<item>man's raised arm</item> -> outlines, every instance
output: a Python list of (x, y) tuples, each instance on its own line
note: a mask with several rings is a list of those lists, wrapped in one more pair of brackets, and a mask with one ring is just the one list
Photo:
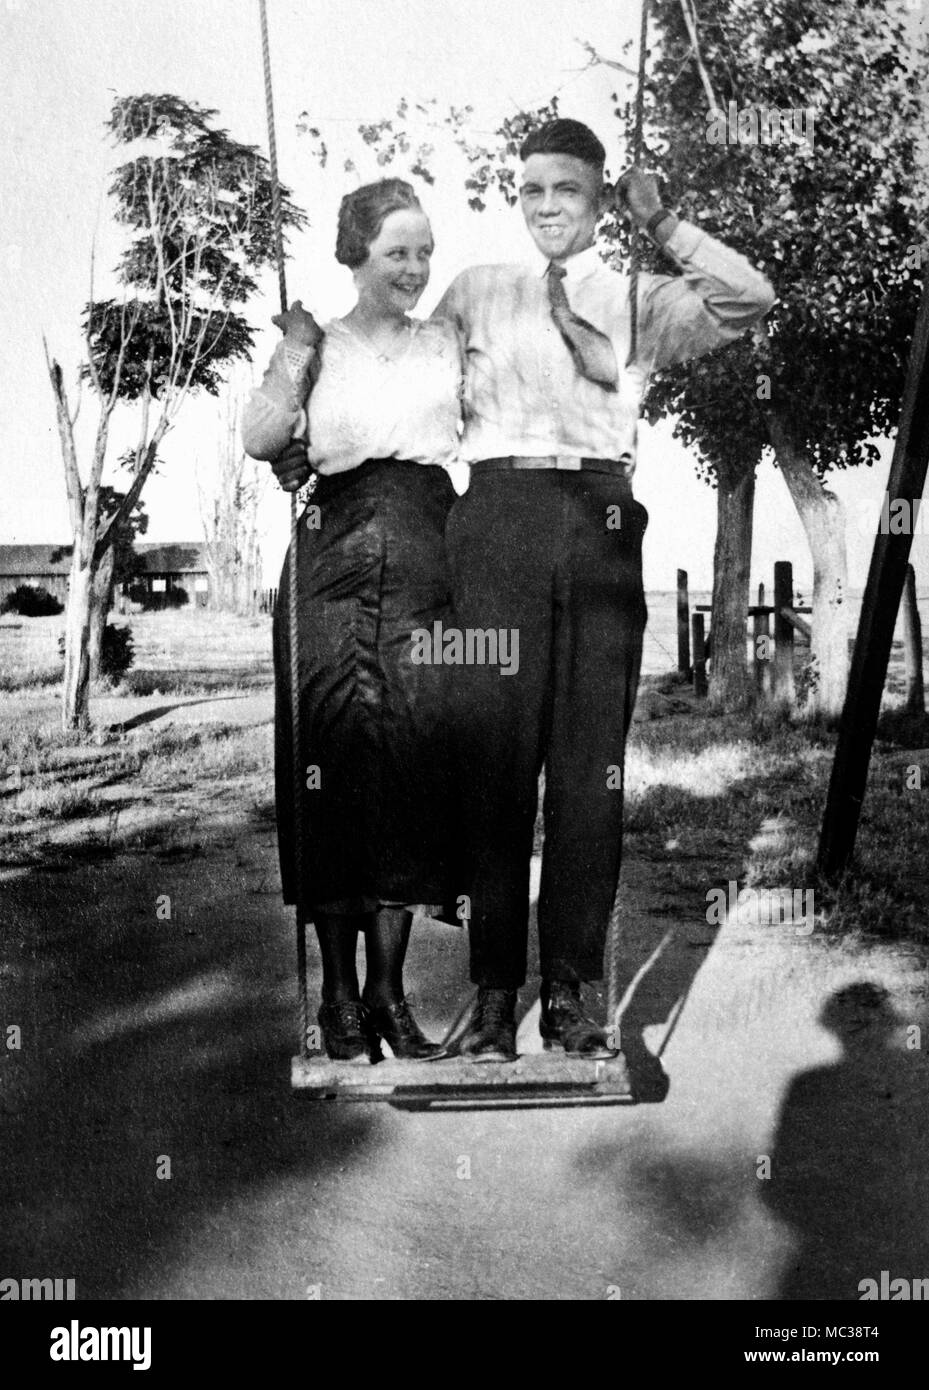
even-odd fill
[(680, 276), (643, 275), (640, 282), (640, 320), (641, 360), (651, 369), (657, 369), (698, 357), (736, 340), (769, 312), (776, 298), (771, 282), (742, 255), (687, 222), (676, 221), (663, 246), (683, 270)]
[(655, 177), (634, 165), (619, 181), (615, 190), (619, 203), (631, 220), (669, 254), (682, 270), (681, 276), (642, 274), (639, 283), (639, 360), (647, 372), (703, 355), (733, 341), (760, 320), (771, 309), (776, 295), (768, 280), (747, 259), (662, 206)]

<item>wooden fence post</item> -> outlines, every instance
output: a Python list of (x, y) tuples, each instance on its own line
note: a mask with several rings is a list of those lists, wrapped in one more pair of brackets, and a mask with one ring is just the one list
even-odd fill
[(677, 569), (677, 631), (678, 673), (687, 680), (691, 677), (688, 575), (685, 570)]
[(783, 607), (793, 608), (793, 589), (792, 564), (788, 561), (777, 561), (774, 567), (774, 635), (775, 643), (773, 685), (773, 695), (779, 701), (793, 705), (795, 698), (793, 659), (794, 631), (792, 624), (782, 615)]
[(704, 643), (704, 618), (702, 613), (694, 613), (691, 618), (692, 638), (693, 672), (693, 684), (694, 692), (697, 697), (706, 697), (708, 688), (707, 684), (705, 650)]
[(906, 709), (908, 713), (925, 714), (925, 703), (923, 673), (923, 655), (921, 621), (917, 606), (915, 569), (912, 564), (907, 564), (902, 601), (906, 687)]
[[(772, 682), (772, 664), (770, 652), (770, 616), (768, 612), (755, 611), (753, 622), (753, 658), (756, 694), (760, 699), (770, 695)], [(760, 583), (758, 589), (758, 611), (765, 607), (765, 585)], [(769, 655), (759, 656), (759, 650), (762, 646)], [(767, 639), (763, 643), (759, 643), (759, 638)]]

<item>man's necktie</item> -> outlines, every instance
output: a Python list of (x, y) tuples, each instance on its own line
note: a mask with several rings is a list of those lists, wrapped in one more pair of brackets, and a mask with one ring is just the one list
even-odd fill
[(615, 390), (618, 384), (618, 366), (609, 337), (571, 310), (563, 282), (566, 272), (564, 267), (552, 261), (547, 272), (548, 291), (552, 317), (571, 353), (580, 374), (608, 389)]

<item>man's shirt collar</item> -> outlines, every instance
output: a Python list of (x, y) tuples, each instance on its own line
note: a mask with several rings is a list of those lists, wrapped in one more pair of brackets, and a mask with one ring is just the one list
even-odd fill
[[(603, 265), (597, 246), (595, 244), (561, 262), (566, 272), (565, 281), (567, 285), (581, 281)], [(534, 271), (540, 278), (546, 275), (551, 262), (533, 243), (531, 254), (531, 264)]]

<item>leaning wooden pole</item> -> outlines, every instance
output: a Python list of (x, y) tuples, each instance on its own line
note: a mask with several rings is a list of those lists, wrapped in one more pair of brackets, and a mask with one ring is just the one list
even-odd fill
[(912, 564), (907, 564), (902, 605), (906, 691), (906, 710), (908, 714), (925, 715), (925, 698), (923, 674), (923, 654), (922, 627), (918, 609), (915, 571)]
[[(288, 602), (290, 705), (293, 768), (296, 926), (300, 1055), (306, 1056), (308, 1041), (308, 1011), (306, 965), (306, 933), (303, 903), (304, 787), (301, 772), (298, 617), (298, 521), (296, 492), (290, 492), (290, 542), (288, 562)], [(281, 313), (288, 309), (283, 238), (283, 220), (277, 158), (266, 0), (259, 0), (264, 85), (268, 134), (275, 252)]]
[[(889, 529), (879, 525), (873, 549), (820, 836), (817, 867), (825, 877), (836, 877), (847, 867), (853, 852), (894, 632), (912, 541), (912, 526), (904, 528), (904, 534), (889, 534)], [(929, 277), (927, 273), (914, 330), (901, 413), (882, 516), (887, 517), (891, 502), (905, 500), (911, 518), (917, 514), (929, 466)]]

